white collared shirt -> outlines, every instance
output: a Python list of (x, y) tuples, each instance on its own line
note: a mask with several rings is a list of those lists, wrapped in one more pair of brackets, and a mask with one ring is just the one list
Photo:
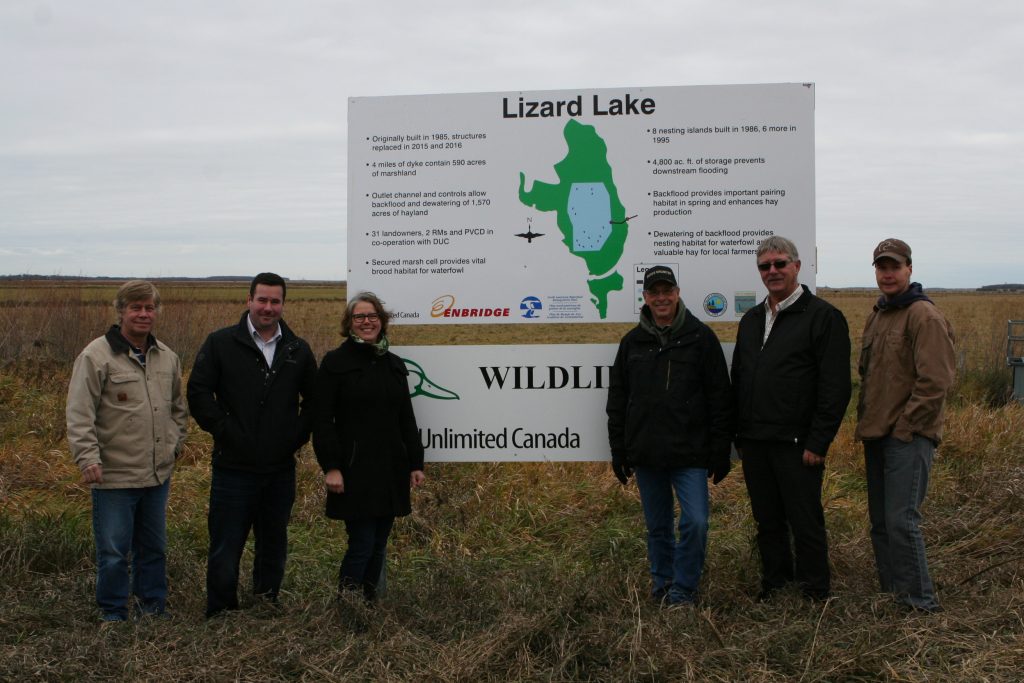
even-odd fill
[(798, 284), (794, 292), (778, 304), (774, 313), (772, 311), (769, 298), (767, 296), (764, 303), (766, 314), (766, 322), (762, 346), (766, 343), (772, 328), (777, 318), (778, 314), (796, 302), (803, 293), (803, 287)]
[(268, 368), (272, 366), (273, 360), (276, 350), (277, 342), (281, 339), (282, 335), (280, 325), (278, 325), (274, 335), (269, 341), (264, 341), (262, 337), (252, 323), (251, 319), (247, 314), (246, 319), (249, 331), (253, 340), (257, 346), (262, 352), (266, 360)]

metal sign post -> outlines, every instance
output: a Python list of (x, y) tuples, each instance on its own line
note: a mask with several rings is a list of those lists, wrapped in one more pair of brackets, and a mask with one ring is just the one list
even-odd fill
[(1024, 320), (1009, 320), (1008, 324), (1007, 339), (1007, 365), (1013, 368), (1013, 396), (1017, 401), (1024, 402)]

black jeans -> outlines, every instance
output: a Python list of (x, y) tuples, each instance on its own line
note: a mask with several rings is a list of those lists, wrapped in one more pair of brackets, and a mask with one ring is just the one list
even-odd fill
[[(824, 466), (807, 466), (803, 464), (803, 445), (784, 442), (744, 441), (740, 445), (743, 452), (743, 472), (757, 529), (757, 541), (762, 561), (762, 591), (769, 593), (795, 579), (805, 594), (816, 599), (828, 597), (830, 590), (830, 575), (826, 532), (821, 496)], [(795, 556), (791, 549), (790, 533), (792, 533)]]
[(240, 559), (251, 528), (254, 536), (253, 593), (276, 601), (284, 575), (287, 552), (287, 527), (295, 497), (295, 468), (268, 474), (260, 474), (215, 468), (212, 477), (208, 523), (210, 542), (207, 573), (207, 618), (225, 609), (238, 609), (237, 589)]
[(348, 537), (348, 546), (340, 567), (339, 576), (339, 590), (352, 589), (363, 589), (366, 599), (375, 600), (377, 584), (385, 561), (387, 543), (395, 518), (390, 516), (344, 520)]

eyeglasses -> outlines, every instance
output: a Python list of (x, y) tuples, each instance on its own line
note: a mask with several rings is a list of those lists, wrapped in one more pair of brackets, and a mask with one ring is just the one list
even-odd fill
[(758, 271), (767, 272), (774, 266), (776, 270), (780, 271), (793, 261), (790, 258), (785, 260), (777, 260), (765, 262), (761, 262), (757, 264)]
[(379, 315), (376, 313), (358, 313), (352, 315), (353, 322), (360, 323), (365, 321), (370, 322), (375, 322), (379, 321)]

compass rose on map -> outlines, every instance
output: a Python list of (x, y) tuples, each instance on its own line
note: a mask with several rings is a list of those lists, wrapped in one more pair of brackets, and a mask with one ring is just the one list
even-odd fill
[(536, 233), (532, 231), (532, 226), (528, 226), (527, 232), (523, 233), (517, 233), (516, 235), (517, 237), (526, 238), (527, 242), (532, 244), (533, 239), (544, 235), (544, 233)]

